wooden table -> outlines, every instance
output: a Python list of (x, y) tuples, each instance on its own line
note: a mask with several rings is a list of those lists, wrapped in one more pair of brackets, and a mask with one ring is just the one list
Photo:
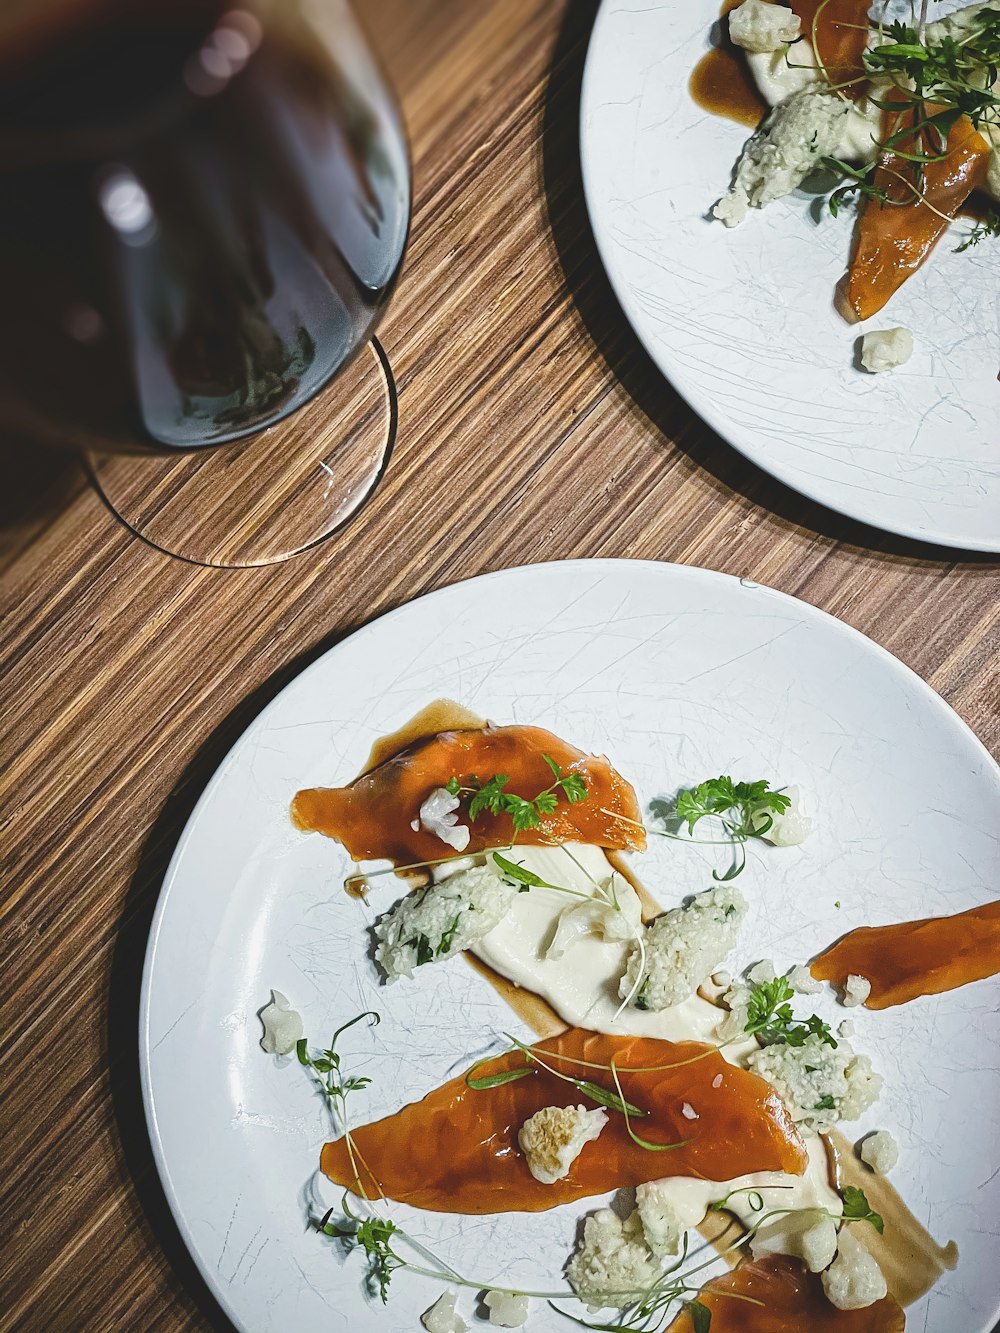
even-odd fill
[(595, 0), (367, 0), (363, 8), (403, 100), (415, 161), (415, 215), (405, 274), (380, 332), (399, 385), (400, 432), (390, 470), (372, 502), (343, 533), (305, 556), (274, 567), (229, 572), (186, 565), (145, 546), (114, 521), (73, 461), (23, 453), (5, 461), (0, 497), (4, 574), (2, 751), (3, 1221), (11, 1237), (0, 1261), (0, 1327), (33, 1331), (226, 1328), (171, 1222), (151, 1161), (138, 1089), (136, 1022), (141, 960), (153, 906), (168, 858), (196, 798), (226, 750), (263, 704), (307, 662), (364, 621), (424, 591), (495, 568), (563, 557), (618, 556), (686, 562), (748, 576), (821, 606), (886, 646), (936, 689), (998, 754), (998, 563), (896, 540), (832, 514), (772, 481), (715, 437), (665, 385), (629, 332), (598, 264), (581, 193), (577, 141), (578, 89)]

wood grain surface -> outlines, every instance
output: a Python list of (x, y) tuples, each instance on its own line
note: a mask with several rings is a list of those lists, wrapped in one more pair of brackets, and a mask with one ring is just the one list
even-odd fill
[(165, 865), (193, 804), (220, 758), (262, 705), (307, 662), (367, 619), (427, 590), (495, 568), (564, 557), (619, 556), (686, 562), (751, 577), (824, 608), (883, 644), (937, 689), (995, 753), (1000, 752), (998, 563), (919, 546), (843, 520), (766, 478), (698, 421), (655, 372), (622, 319), (595, 256), (580, 185), (577, 137), (579, 83), (595, 0), (365, 0), (362, 10), (401, 96), (415, 157), (415, 215), (404, 277), (379, 333), (398, 379), (399, 431), (393, 462), (372, 501), (340, 535), (297, 560), (263, 569), (223, 571), (182, 564), (135, 540), (106, 510), (76, 463), (6, 442), (0, 505), (3, 579), (0, 843), (2, 847), (2, 1229), (0, 1328), (7, 1330), (190, 1330), (227, 1327), (174, 1230), (151, 1162), (139, 1094), (136, 1039), (139, 976), (148, 926)]

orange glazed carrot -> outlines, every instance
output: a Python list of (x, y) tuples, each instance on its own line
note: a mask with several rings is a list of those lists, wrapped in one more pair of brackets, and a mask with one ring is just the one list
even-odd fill
[[(845, 299), (859, 321), (877, 313), (901, 285), (920, 267), (971, 192), (983, 182), (987, 171), (990, 148), (965, 116), (959, 118), (949, 133), (944, 157), (924, 164), (922, 178), (918, 183), (913, 163), (892, 153), (883, 154), (874, 174), (874, 185), (885, 192), (891, 204), (871, 197), (866, 200), (859, 217), (854, 252), (848, 274)], [(912, 113), (884, 112), (883, 139), (887, 139), (912, 122)], [(928, 143), (903, 140), (900, 145), (905, 151), (928, 152)], [(943, 108), (927, 104), (928, 116)]]

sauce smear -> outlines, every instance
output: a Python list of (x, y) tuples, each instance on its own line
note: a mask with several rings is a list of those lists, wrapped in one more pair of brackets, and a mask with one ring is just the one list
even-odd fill
[[(818, 62), (825, 71), (829, 82), (834, 85), (853, 84), (840, 90), (847, 96), (856, 97), (863, 91), (860, 81), (867, 77), (862, 57), (865, 49), (869, 30), (868, 14), (871, 0), (789, 0), (789, 7), (801, 19), (801, 33), (814, 47)], [(795, 62), (794, 45), (788, 58)], [(812, 36), (815, 22), (815, 44)]]
[(389, 859), (401, 865), (443, 857), (450, 849), (437, 836), (420, 827), (413, 829), (423, 802), (434, 788), (444, 787), (454, 775), (464, 786), (485, 783), (497, 773), (509, 776), (504, 791), (531, 800), (554, 783), (546, 755), (566, 772), (582, 775), (587, 787), (587, 798), (572, 805), (560, 792), (555, 810), (542, 816), (540, 826), (515, 833), (509, 814), (482, 811), (470, 828), (469, 854), (514, 842), (545, 846), (573, 840), (612, 849), (644, 850), (646, 841), (634, 788), (605, 759), (588, 755), (542, 728), (526, 726), (488, 726), (444, 731), (409, 744), (345, 787), (299, 790), (292, 803), (292, 818), (298, 829), (320, 832), (343, 843), (354, 860)]
[(871, 982), (871, 992), (864, 1004), (874, 1010), (900, 1005), (923, 995), (939, 994), (1000, 972), (1000, 900), (952, 916), (931, 918), (879, 927), (861, 927), (847, 934), (812, 963), (810, 969), (813, 978), (845, 984), (848, 975), (861, 975)]
[[(819, 1276), (811, 1273), (797, 1260), (778, 1255), (770, 1255), (761, 1259), (744, 1261), (734, 1271), (709, 1281), (696, 1299), (711, 1311), (711, 1333), (901, 1333), (906, 1324), (903, 1312), (893, 1297), (888, 1295), (874, 1304), (858, 1310), (840, 1310), (827, 1300)], [(690, 1313), (683, 1311), (668, 1327), (668, 1333), (695, 1333)]]
[[(566, 1178), (548, 1186), (532, 1177), (516, 1141), (523, 1122), (544, 1106), (595, 1105), (574, 1086), (541, 1069), (518, 1080), (485, 1090), (473, 1090), (459, 1076), (389, 1118), (351, 1131), (362, 1186), (373, 1197), (378, 1194), (428, 1210), (468, 1214), (547, 1210), (554, 1206), (671, 1175), (694, 1175), (723, 1181), (748, 1171), (777, 1170), (800, 1174), (807, 1154), (785, 1104), (766, 1080), (727, 1063), (719, 1053), (699, 1043), (671, 1043), (650, 1038), (618, 1037), (573, 1029), (536, 1045), (542, 1059), (575, 1078), (586, 1077), (615, 1094), (614, 1078), (607, 1071), (579, 1067), (557, 1058), (563, 1056), (606, 1065), (615, 1057), (625, 1099), (649, 1114), (632, 1120), (634, 1131), (648, 1142), (686, 1145), (663, 1152), (646, 1150), (629, 1139), (622, 1114), (611, 1109), (599, 1139), (586, 1145)], [(321, 1169), (335, 1183), (358, 1193), (358, 1184), (344, 1138), (323, 1147)], [(525, 1064), (523, 1055), (513, 1052), (475, 1068), (478, 1079)], [(707, 1052), (704, 1057), (679, 1067), (631, 1074), (628, 1070), (677, 1064)], [(698, 1118), (684, 1116), (685, 1104)]]
[(706, 111), (735, 121), (750, 127), (756, 127), (770, 108), (759, 92), (746, 64), (744, 52), (731, 41), (726, 16), (741, 0), (725, 0), (721, 10), (722, 21), (719, 25), (720, 44), (704, 54), (694, 69), (689, 82), (689, 91), (693, 100)]

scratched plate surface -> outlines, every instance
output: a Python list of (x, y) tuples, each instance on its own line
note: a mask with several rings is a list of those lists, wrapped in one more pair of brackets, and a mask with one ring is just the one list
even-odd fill
[[(581, 115), (582, 155), (587, 202), (601, 256), (626, 316), (657, 365), (697, 412), (732, 445), (786, 484), (846, 515), (899, 534), (965, 549), (1000, 552), (1000, 386), (1000, 248), (994, 242), (955, 254), (964, 221), (943, 238), (929, 261), (878, 314), (861, 325), (849, 325), (833, 310), (833, 293), (849, 259), (853, 211), (833, 219), (819, 198), (800, 190), (730, 230), (707, 215), (727, 188), (748, 129), (700, 110), (688, 93), (688, 79), (699, 58), (718, 38), (719, 0), (604, 0), (593, 32), (584, 81)], [(856, 343), (862, 331), (903, 325), (914, 333), (915, 351), (907, 366), (875, 376), (855, 367)], [(940, 13), (959, 7), (947, 0)]]
[[(330, 1121), (301, 1068), (262, 1053), (257, 1011), (276, 987), (303, 1013), (309, 1038), (324, 1045), (335, 1027), (366, 1008), (382, 1013), (379, 1028), (345, 1035), (345, 1068), (372, 1077), (371, 1088), (354, 1096), (354, 1113), (368, 1120), (390, 1112), (461, 1070), (516, 1020), (498, 995), (462, 960), (420, 970), (413, 981), (382, 988), (370, 957), (370, 924), (399, 896), (398, 884), (382, 878), (364, 906), (340, 887), (350, 865), (332, 841), (294, 831), (286, 810), (298, 786), (347, 782), (363, 764), (372, 742), (437, 696), (450, 696), (495, 721), (541, 724), (592, 752), (606, 753), (635, 784), (642, 803), (719, 772), (802, 786), (816, 831), (801, 849), (754, 849), (740, 884), (752, 905), (733, 964), (773, 957), (781, 969), (808, 958), (851, 927), (956, 911), (995, 898), (1000, 877), (1000, 773), (984, 749), (937, 695), (891, 656), (843, 624), (786, 595), (699, 569), (639, 562), (591, 561), (525, 567), (446, 588), (373, 622), (327, 653), (284, 690), (234, 746), (193, 815), (169, 869), (149, 943), (140, 1027), (144, 1088), (152, 1141), (167, 1194), (187, 1243), (235, 1324), (253, 1331), (412, 1330), (439, 1288), (407, 1273), (396, 1274), (387, 1308), (364, 1297), (358, 1257), (346, 1260), (305, 1226), (311, 1196), (339, 1201), (313, 1179)], [(887, 1126), (901, 1142), (901, 1160), (893, 1179), (936, 1238), (959, 1242), (961, 1263), (912, 1314), (912, 1327), (984, 1333), (996, 1312), (997, 1219), (1000, 1215), (1000, 986), (993, 980), (879, 1014), (854, 1009), (857, 1048), (870, 1052), (887, 1080), (883, 1098), (851, 1134)], [(585, 1207), (572, 1205), (539, 1215), (466, 1218), (426, 1214), (393, 1205), (392, 1213), (470, 1279), (553, 1291)], [(710, 885), (710, 850), (656, 840), (637, 868), (666, 907)], [(536, 1300), (529, 1329), (551, 1329), (562, 1321)], [(816, 1005), (833, 1022), (844, 1015), (830, 996)], [(460, 1306), (469, 1318), (475, 1301), (466, 1291)]]

